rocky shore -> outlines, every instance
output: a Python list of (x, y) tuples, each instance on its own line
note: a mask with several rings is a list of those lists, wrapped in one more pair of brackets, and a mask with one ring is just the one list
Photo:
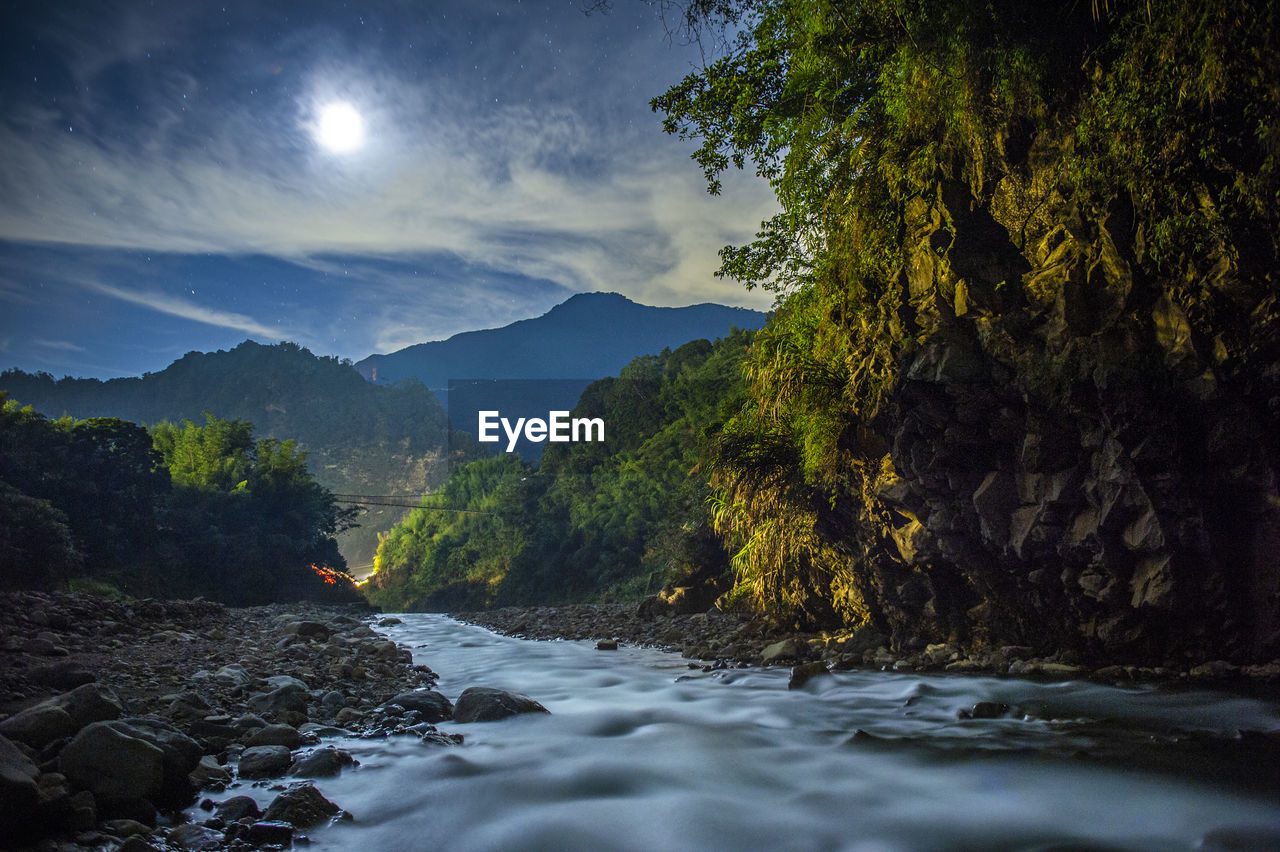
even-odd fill
[[(0, 816), (0, 847), (45, 850), (104, 849), (144, 852), (148, 850), (280, 848), (304, 841), (304, 831), (332, 820), (353, 818), (323, 795), (323, 780), (352, 767), (352, 755), (323, 741), (330, 736), (417, 736), (428, 746), (460, 743), (461, 735), (439, 731), (434, 723), (479, 721), (542, 708), (534, 702), (483, 688), (466, 690), (455, 705), (432, 688), (436, 676), (425, 666), (412, 664), (411, 653), (376, 633), (373, 626), (393, 623), (364, 606), (276, 605), (234, 610), (206, 601), (116, 600), (40, 593), (0, 594)], [(264, 811), (252, 797), (236, 796), (216, 804), (200, 795), (243, 784), (268, 788), (275, 796)], [(183, 811), (199, 801), (204, 817), (192, 823)]]
[(946, 644), (934, 644), (911, 650), (891, 650), (887, 638), (872, 631), (797, 633), (764, 618), (714, 610), (698, 613), (677, 612), (655, 597), (638, 604), (583, 604), (555, 607), (506, 608), (479, 612), (455, 612), (454, 617), (507, 635), (533, 639), (587, 639), (617, 641), (677, 651), (708, 668), (755, 665), (790, 665), (801, 681), (822, 670), (849, 669), (975, 673), (1058, 679), (1088, 678), (1110, 683), (1133, 681), (1239, 681), (1280, 687), (1280, 660), (1258, 665), (1239, 665), (1222, 660), (1192, 665), (1170, 660), (1163, 666), (1128, 665), (1122, 661), (1086, 661), (1070, 651), (1046, 655), (1026, 646), (1004, 646), (974, 653)]

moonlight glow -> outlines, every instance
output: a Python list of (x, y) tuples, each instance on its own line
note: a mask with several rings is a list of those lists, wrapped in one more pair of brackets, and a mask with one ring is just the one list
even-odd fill
[(320, 110), (318, 123), (315, 130), (316, 141), (324, 148), (335, 153), (348, 153), (360, 148), (364, 140), (364, 123), (359, 113), (351, 104), (344, 102), (328, 104)]

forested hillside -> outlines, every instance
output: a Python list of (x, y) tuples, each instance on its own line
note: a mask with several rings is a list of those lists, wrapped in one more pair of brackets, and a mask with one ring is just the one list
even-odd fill
[(74, 588), (176, 597), (204, 597), (236, 604), (302, 599), (353, 600), (360, 597), (341, 571), (345, 566), (333, 537), (351, 518), (307, 472), (305, 456), (292, 441), (254, 440), (251, 424), (208, 417), (205, 425), (161, 423), (151, 430), (117, 418), (50, 420), (0, 394), (0, 589)]
[(462, 465), (426, 505), (466, 509), (466, 513), (417, 508), (382, 541), (366, 596), (388, 609), (462, 609), (494, 605), (563, 602), (605, 598), (635, 598), (664, 586), (690, 583), (713, 592), (696, 603), (705, 609), (726, 586), (716, 587), (728, 566), (728, 557), (712, 531), (708, 489), (701, 467), (708, 439), (743, 401), (742, 359), (752, 333), (738, 331), (713, 343), (701, 340), (632, 361), (618, 376), (592, 383), (572, 415), (604, 419), (606, 442), (550, 444), (536, 468), (508, 454)]
[[(443, 482), (448, 441), (445, 414), (435, 396), (420, 384), (412, 381), (389, 387), (375, 386), (364, 380), (351, 365), (333, 357), (319, 357), (293, 343), (267, 346), (249, 340), (228, 351), (189, 353), (163, 370), (140, 377), (107, 380), (62, 378), (11, 370), (0, 374), (0, 388), (49, 417), (114, 417), (145, 424), (188, 419), (203, 423), (206, 410), (219, 418), (251, 422), (260, 437), (297, 441), (298, 447), (309, 453), (308, 466), (319, 483), (337, 494), (419, 494)], [(388, 529), (404, 512), (393, 508), (371, 507), (356, 527), (338, 539), (353, 567), (371, 563), (378, 531)]]
[(725, 168), (750, 165), (773, 184), (783, 209), (750, 245), (725, 249), (723, 271), (749, 285), (775, 288), (784, 301), (748, 355), (749, 404), (726, 425), (710, 472), (740, 584), (756, 605), (802, 625), (868, 626), (904, 650), (945, 642), (971, 648), (1027, 644), (1043, 651), (1180, 664), (1202, 659), (1270, 659), (1280, 652), (1280, 169), (1280, 31), (1276, 4), (1236, 0), (1064, 3), (761, 1), (689, 4), (690, 31), (708, 41), (714, 60), (654, 101), (670, 131), (694, 140), (713, 193)]

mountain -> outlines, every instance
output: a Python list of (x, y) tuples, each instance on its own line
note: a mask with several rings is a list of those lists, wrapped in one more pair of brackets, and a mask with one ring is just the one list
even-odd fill
[[(223, 419), (242, 419), (254, 423), (256, 438), (295, 439), (309, 454), (307, 465), (317, 481), (334, 492), (381, 495), (420, 494), (444, 481), (447, 431), (444, 413), (436, 397), (418, 382), (406, 382), (390, 388), (367, 383), (349, 364), (334, 357), (319, 357), (291, 342), (268, 347), (248, 340), (229, 351), (191, 352), (160, 372), (111, 380), (62, 378), (13, 370), (0, 373), (0, 389), (48, 417), (115, 417), (146, 424), (187, 419), (203, 424), (205, 410)], [(387, 529), (404, 514), (404, 510), (372, 508), (360, 518), (361, 526), (338, 538), (342, 552), (355, 572), (372, 561), (378, 531)]]
[(595, 292), (575, 295), (541, 316), (492, 329), (460, 333), (445, 340), (413, 345), (389, 354), (374, 354), (355, 364), (362, 375), (381, 385), (414, 377), (441, 395), (451, 379), (597, 379), (616, 374), (635, 357), (679, 346), (697, 338), (715, 339), (727, 335), (731, 328), (759, 329), (767, 316), (757, 311), (705, 303), (681, 308), (668, 308), (640, 305), (619, 294)]

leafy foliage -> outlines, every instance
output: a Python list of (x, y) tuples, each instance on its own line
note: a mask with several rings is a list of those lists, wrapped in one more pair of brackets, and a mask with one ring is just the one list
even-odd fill
[(713, 344), (703, 340), (634, 360), (616, 376), (588, 386), (572, 415), (603, 418), (608, 441), (550, 444), (536, 469), (508, 455), (472, 462), (457, 469), (443, 490), (426, 498), (423, 505), (461, 508), (486, 514), (460, 514), (420, 508), (383, 538), (368, 596), (386, 608), (456, 609), (487, 606), (637, 597), (678, 576), (727, 568), (727, 556), (711, 532), (707, 488), (702, 463), (708, 439), (743, 401), (742, 359), (751, 333), (737, 331)]
[(317, 485), (306, 470), (305, 456), (292, 441), (253, 440), (251, 424), (208, 417), (206, 426), (161, 424), (152, 431), (115, 418), (50, 420), (0, 394), (0, 585), (11, 588), (51, 588), (91, 581), (139, 594), (200, 595), (239, 604), (305, 597), (355, 598), (353, 587), (322, 582), (311, 565), (344, 566), (332, 536), (350, 521), (350, 512), (337, 509), (329, 492)]
[[(1226, 0), (1093, 4), (894, 0), (697, 0), (687, 6), (687, 26), (709, 42), (719, 32), (721, 49), (712, 61), (653, 101), (669, 132), (701, 142), (694, 154), (714, 195), (726, 168), (751, 166), (773, 186), (783, 211), (763, 224), (754, 243), (723, 249), (721, 274), (779, 292), (780, 308), (758, 337), (748, 362), (751, 401), (724, 429), (712, 466), (719, 529), (732, 544), (742, 597), (805, 621), (822, 620), (834, 611), (849, 623), (866, 620), (858, 562), (863, 556), (847, 532), (870, 506), (868, 491), (881, 469), (887, 448), (874, 437), (874, 422), (920, 343), (906, 287), (913, 224), (949, 183), (968, 187), (970, 204), (991, 204), (1008, 169), (1029, 169), (1036, 145), (1063, 152), (1048, 192), (1086, 217), (1110, 206), (1130, 210), (1141, 274), (1153, 276), (1174, 269), (1206, 280), (1223, 254), (1263, 279), (1279, 258), (1280, 69), (1276, 4)], [(1204, 288), (1179, 300), (1211, 318), (1218, 297)], [(944, 222), (933, 249), (943, 260), (952, 257), (955, 223)]]

